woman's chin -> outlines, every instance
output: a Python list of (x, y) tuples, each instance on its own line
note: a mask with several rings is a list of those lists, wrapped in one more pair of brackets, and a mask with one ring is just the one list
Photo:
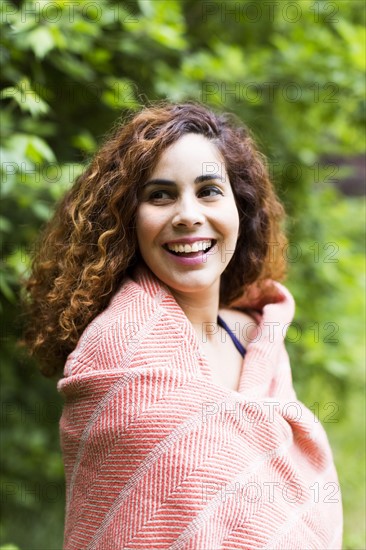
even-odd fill
[(171, 271), (168, 276), (163, 278), (159, 277), (173, 292), (179, 292), (179, 293), (192, 295), (193, 294), (202, 295), (202, 293), (207, 292), (215, 288), (215, 282), (219, 289), (220, 274), (215, 275), (213, 274), (196, 272), (190, 271), (189, 273), (179, 274), (174, 275)]

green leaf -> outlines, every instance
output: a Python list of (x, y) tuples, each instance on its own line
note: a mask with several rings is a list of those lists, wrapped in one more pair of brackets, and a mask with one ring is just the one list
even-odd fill
[(35, 117), (48, 113), (50, 109), (49, 105), (33, 90), (28, 78), (23, 78), (18, 82), (17, 86), (8, 87), (1, 91), (0, 99), (11, 98), (18, 104), (22, 111), (29, 112)]
[(91, 153), (95, 151), (96, 147), (96, 143), (93, 137), (90, 133), (90, 132), (85, 131), (72, 138), (72, 144), (79, 149), (86, 152)]
[(360, 25), (357, 26), (352, 24), (344, 19), (341, 19), (337, 24), (336, 28), (340, 35), (344, 38), (350, 55), (353, 61), (360, 71), (364, 71), (366, 67), (365, 45), (366, 39), (366, 29)]
[(43, 59), (47, 54), (50, 51), (55, 47), (54, 37), (52, 31), (46, 26), (40, 26), (35, 29), (28, 34), (27, 39), (28, 43), (31, 47), (36, 55), (39, 59)]
[(49, 219), (52, 209), (50, 205), (40, 201), (33, 202), (32, 209), (38, 218), (43, 221), (47, 221)]
[(0, 216), (0, 231), (6, 233), (10, 233), (13, 228), (13, 225), (10, 220), (2, 216)]
[(26, 151), (27, 156), (33, 161), (38, 162), (45, 160), (51, 162), (56, 160), (55, 156), (52, 150), (46, 142), (45, 140), (36, 136), (28, 136), (28, 142), (27, 146)]
[(14, 303), (16, 302), (16, 298), (15, 294), (13, 290), (9, 285), (6, 279), (5, 274), (4, 272), (0, 277), (0, 291), (9, 302)]
[(93, 67), (81, 61), (75, 56), (71, 55), (65, 51), (60, 55), (54, 55), (53, 58), (54, 63), (59, 70), (66, 75), (69, 80), (70, 76), (74, 81), (78, 82), (83, 81), (93, 81), (95, 77), (95, 73)]
[(106, 82), (110, 89), (103, 91), (102, 99), (105, 103), (114, 109), (126, 108), (131, 109), (137, 108), (139, 104), (136, 98), (136, 93), (137, 87), (134, 83), (127, 79), (106, 78)]
[(157, 3), (152, 0), (139, 0), (137, 1), (140, 11), (147, 17), (152, 17), (154, 14), (154, 4)]

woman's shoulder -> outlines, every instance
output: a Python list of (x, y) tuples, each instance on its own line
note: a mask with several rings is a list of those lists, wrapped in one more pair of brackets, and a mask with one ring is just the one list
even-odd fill
[(256, 335), (256, 328), (260, 319), (260, 314), (254, 310), (248, 309), (243, 310), (234, 308), (219, 308), (219, 315), (224, 321), (232, 332), (237, 336), (242, 345), (246, 348), (248, 344)]
[(232, 308), (224, 307), (219, 309), (219, 314), (225, 321), (229, 321), (238, 322), (242, 324), (249, 324), (258, 323), (259, 313), (254, 310), (248, 308), (244, 309)]

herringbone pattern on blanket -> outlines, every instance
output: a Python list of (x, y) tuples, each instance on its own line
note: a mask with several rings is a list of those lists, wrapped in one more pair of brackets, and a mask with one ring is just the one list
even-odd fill
[(146, 270), (140, 269), (134, 278), (125, 280), (107, 308), (85, 330), (75, 350), (69, 357), (58, 387), (66, 400), (60, 426), (67, 485), (67, 499), (64, 548), (68, 550), (93, 549), (107, 550), (138, 549), (205, 550), (228, 549), (341, 549), (342, 527), (341, 498), (331, 453), (324, 430), (312, 413), (297, 399), (292, 386), (290, 365), (283, 341), (287, 326), (292, 320), (294, 308), (292, 297), (285, 287), (277, 285), (285, 297), (282, 301), (264, 306), (256, 338), (247, 348), (239, 391), (230, 391), (213, 383), (208, 365), (192, 326), (168, 289)]

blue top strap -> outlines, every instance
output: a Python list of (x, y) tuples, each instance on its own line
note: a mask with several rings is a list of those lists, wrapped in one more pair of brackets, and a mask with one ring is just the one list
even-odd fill
[(244, 347), (240, 341), (239, 341), (235, 335), (230, 329), (223, 319), (219, 316), (218, 315), (217, 320), (217, 321), (219, 325), (220, 326), (226, 330), (233, 342), (240, 354), (244, 357), (246, 353), (246, 351)]

